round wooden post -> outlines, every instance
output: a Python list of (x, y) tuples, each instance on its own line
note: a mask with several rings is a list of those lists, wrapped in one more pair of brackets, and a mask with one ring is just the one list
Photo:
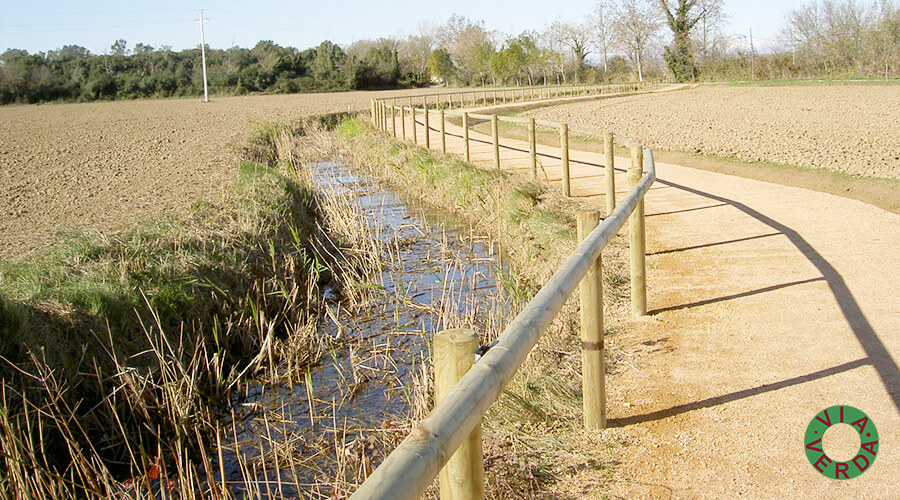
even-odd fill
[(500, 162), (499, 139), (499, 134), (498, 117), (495, 113), (495, 115), (491, 115), (491, 124), (493, 140), (494, 164), (496, 169), (501, 169)]
[[(646, 294), (645, 247), (644, 202), (642, 197), (630, 217), (630, 245), (631, 267), (631, 293), (632, 313), (636, 316), (645, 315), (647, 311)], [(634, 189), (641, 179), (643, 172), (643, 155), (641, 146), (631, 146), (631, 167), (628, 171), (629, 185), (629, 190)]]
[(441, 143), (441, 147), (442, 153), (447, 153), (446, 140), (445, 115), (444, 108), (440, 108), (440, 125)]
[(615, 188), (614, 151), (614, 135), (610, 132), (606, 132), (604, 136), (605, 168), (606, 176), (606, 210), (607, 218), (614, 210), (616, 205)]
[[(441, 499), (448, 500), (484, 499), (483, 483), (484, 478), (481, 430), (479, 424), (449, 459), (440, 472), (440, 487)], [(435, 403), (439, 403), (468, 371), (474, 363), (475, 352), (479, 346), (477, 333), (469, 329), (456, 329), (442, 331), (434, 336)]]
[(562, 182), (563, 192), (566, 197), (571, 196), (571, 192), (569, 164), (568, 126), (565, 122), (560, 125), (560, 146), (562, 165)]
[(390, 115), (391, 127), (392, 135), (395, 139), (397, 136), (396, 125), (395, 108), (393, 104), (392, 103), (390, 110)]
[(531, 117), (529, 120), (529, 148), (531, 163), (532, 178), (537, 181), (538, 176), (537, 165), (536, 142), (536, 133), (535, 118)]
[(401, 106), (400, 109), (400, 116), (401, 128), (402, 138), (404, 141), (407, 139), (406, 130), (406, 108)]
[[(599, 255), (580, 283), (580, 294), (582, 357), (583, 418), (585, 429), (600, 429), (606, 426), (605, 358), (603, 315), (602, 270), (602, 259)], [(596, 210), (580, 210), (576, 213), (577, 231), (577, 238), (580, 243), (598, 226), (600, 219), (600, 212)]]
[(412, 134), (413, 144), (418, 145), (417, 129), (416, 118), (416, 108), (411, 106), (410, 108), (410, 112), (412, 120), (411, 125), (412, 126), (411, 130)]
[(430, 113), (427, 107), (424, 110), (424, 118), (425, 140), (425, 148), (430, 150), (430, 132), (429, 117)]
[(463, 128), (463, 136), (465, 148), (465, 160), (467, 163), (471, 161), (470, 152), (469, 131), (469, 127), (468, 112), (463, 112), (462, 124)]

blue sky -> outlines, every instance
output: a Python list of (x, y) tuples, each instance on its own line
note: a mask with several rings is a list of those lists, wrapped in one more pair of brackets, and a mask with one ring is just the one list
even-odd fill
[[(346, 44), (358, 39), (385, 36), (405, 36), (415, 31), (421, 20), (441, 24), (453, 13), (485, 21), (486, 28), (508, 33), (517, 33), (527, 29), (540, 29), (553, 20), (577, 21), (593, 11), (595, 2), (584, 0), (555, 2), (544, 0), (456, 0), (452, 2), (430, 2), (419, 0), (397, 0), (389, 2), (361, 1), (224, 1), (194, 6), (183, 1), (160, 0), (150, 3), (138, 4), (115, 1), (95, 1), (79, 3), (68, 1), (45, 1), (19, 2), (0, 11), (0, 52), (9, 48), (19, 48), (34, 52), (55, 49), (67, 44), (78, 44), (100, 54), (117, 39), (127, 39), (129, 48), (140, 42), (157, 47), (167, 45), (177, 50), (199, 44), (198, 10), (202, 8), (210, 20), (206, 25), (206, 40), (211, 47), (224, 48), (232, 46), (252, 47), (259, 40), (266, 39), (303, 49), (327, 39), (339, 44)], [(769, 0), (749, 1), (725, 0), (725, 7), (729, 17), (726, 33), (747, 35), (751, 27), (757, 39), (757, 49), (776, 37), (787, 13), (810, 0)]]

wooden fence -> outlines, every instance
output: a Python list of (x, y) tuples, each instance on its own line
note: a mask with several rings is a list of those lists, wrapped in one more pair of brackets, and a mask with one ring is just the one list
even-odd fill
[[(419, 498), (440, 471), (442, 498), (467, 499), (483, 497), (483, 470), (480, 427), (481, 418), (515, 374), (527, 355), (578, 286), (580, 293), (583, 374), (582, 381), (585, 428), (602, 429), (606, 424), (601, 252), (629, 219), (630, 231), (632, 313), (636, 315), (646, 314), (643, 198), (656, 178), (653, 152), (628, 139), (616, 138), (612, 133), (538, 120), (475, 114), (464, 111), (443, 109), (455, 101), (465, 103), (465, 95), (481, 92), (482, 105), (498, 99), (481, 91), (464, 91), (447, 95), (443, 101), (433, 95), (373, 100), (371, 114), (374, 125), (384, 133), (405, 139), (405, 115), (411, 113), (414, 142), (416, 117), (422, 117), (425, 128), (425, 147), (431, 147), (432, 129), (440, 134), (440, 148), (446, 152), (446, 120), (448, 116), (458, 117), (463, 127), (465, 158), (469, 160), (469, 119), (490, 120), (494, 166), (500, 168), (499, 122), (527, 125), (533, 176), (537, 177), (535, 127), (542, 126), (559, 130), (564, 193), (570, 195), (567, 160), (569, 130), (604, 142), (604, 166), (607, 176), (607, 216), (602, 221), (598, 210), (583, 210), (576, 214), (578, 246), (551, 278), (506, 328), (495, 343), (481, 359), (474, 363), (477, 335), (470, 330), (443, 331), (435, 336), (436, 406), (352, 495), (353, 499)], [(616, 142), (630, 149), (631, 165), (628, 170), (629, 192), (616, 206), (615, 197), (613, 146)], [(436, 114), (440, 122), (433, 128), (431, 117)], [(421, 109), (411, 105), (413, 98), (422, 103)], [(397, 131), (396, 118), (400, 116), (401, 130)], [(409, 106), (396, 105), (406, 99)]]

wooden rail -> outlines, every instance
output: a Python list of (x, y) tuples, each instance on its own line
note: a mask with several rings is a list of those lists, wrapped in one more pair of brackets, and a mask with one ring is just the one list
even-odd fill
[[(646, 314), (646, 288), (644, 266), (644, 221), (643, 198), (657, 176), (652, 151), (628, 139), (619, 138), (619, 144), (630, 148), (632, 164), (628, 171), (630, 192), (618, 203), (607, 204), (607, 217), (601, 221), (599, 210), (580, 211), (576, 214), (579, 244), (558, 270), (505, 329), (496, 342), (480, 360), (472, 364), (477, 337), (471, 330), (444, 331), (435, 336), (436, 406), (352, 495), (353, 499), (418, 499), (441, 470), (441, 493), (443, 498), (483, 498), (483, 467), (480, 442), (480, 424), (482, 416), (496, 399), (574, 291), (578, 286), (582, 320), (583, 402), (585, 427), (596, 429), (606, 426), (601, 252), (629, 219), (630, 231), (632, 294), (632, 310), (635, 315)], [(532, 161), (536, 153), (534, 126), (551, 127), (560, 131), (563, 159), (568, 157), (568, 131), (602, 140), (605, 145), (606, 173), (611, 177), (614, 137), (611, 133), (550, 122), (440, 109), (441, 147), (446, 150), (446, 116), (458, 116), (462, 120), (467, 161), (469, 156), (469, 119), (491, 120), (495, 167), (500, 168), (498, 123), (502, 121), (527, 125)], [(395, 126), (385, 119), (407, 109), (393, 104), (398, 98), (372, 100), (372, 119), (378, 130), (395, 135)], [(607, 182), (607, 199), (615, 199), (614, 182)], [(465, 96), (478, 91), (461, 92), (460, 101), (465, 103)], [(446, 101), (451, 104), (458, 93), (452, 93)], [(431, 111), (424, 106), (420, 111), (427, 117)], [(568, 181), (564, 178), (564, 189), (569, 196)]]

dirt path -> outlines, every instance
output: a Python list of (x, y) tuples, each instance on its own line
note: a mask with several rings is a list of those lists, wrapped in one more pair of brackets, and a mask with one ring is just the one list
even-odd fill
[[(629, 360), (608, 380), (610, 425), (622, 428), (636, 442), (624, 468), (624, 479), (611, 484), (613, 494), (629, 497), (676, 498), (749, 496), (754, 498), (839, 496), (887, 498), (897, 494), (896, 471), (900, 465), (900, 371), (896, 362), (900, 359), (900, 258), (900, 216), (866, 204), (827, 194), (658, 162), (658, 180), (646, 197), (648, 272), (650, 315), (631, 322), (625, 334), (609, 340)], [(815, 414), (826, 407), (842, 404), (861, 408), (877, 426), (882, 441), (875, 464), (856, 480), (836, 481), (819, 475), (804, 455), (804, 431)], [(572, 151), (572, 194), (603, 206), (604, 177), (600, 154)], [(505, 168), (530, 170), (527, 143), (504, 138), (501, 156)], [(556, 148), (538, 148), (544, 178), (558, 187), (561, 169)], [(489, 137), (471, 131), (473, 162), (492, 166), (494, 162)], [(462, 152), (461, 129), (448, 124), (448, 150)], [(827, 441), (826, 451), (855, 450), (859, 443)], [(624, 173), (617, 174), (618, 197), (625, 194)], [(432, 147), (440, 147), (439, 134), (432, 132)], [(424, 144), (424, 128), (418, 125), (418, 143)], [(627, 166), (627, 158), (616, 158), (618, 168)]]

